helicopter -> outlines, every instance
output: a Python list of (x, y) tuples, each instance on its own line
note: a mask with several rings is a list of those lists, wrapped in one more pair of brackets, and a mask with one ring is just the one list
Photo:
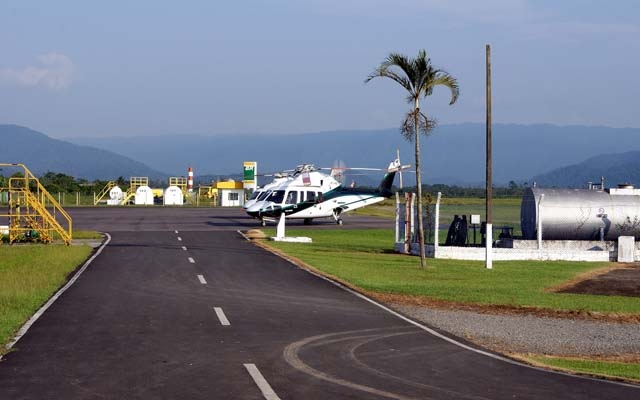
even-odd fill
[[(310, 164), (304, 164), (297, 167), (289, 177), (278, 183), (273, 182), (259, 194), (251, 205), (245, 208), (247, 214), (260, 220), (262, 226), (266, 225), (267, 221), (274, 221), (283, 214), (289, 219), (303, 219), (305, 225), (311, 224), (314, 218), (333, 218), (337, 224), (342, 225), (342, 213), (380, 202), (393, 195), (391, 188), (397, 171), (410, 167), (401, 165), (397, 158), (390, 164), (377, 189), (368, 189), (344, 186), (334, 177), (341, 172), (334, 170), (330, 175), (322, 172)], [(370, 167), (366, 170), (375, 170)]]

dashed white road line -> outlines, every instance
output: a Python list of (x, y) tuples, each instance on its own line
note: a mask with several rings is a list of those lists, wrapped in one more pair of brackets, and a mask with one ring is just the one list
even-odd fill
[(199, 280), (201, 284), (207, 284), (207, 283), (203, 275), (197, 275), (198, 279)]
[(192, 257), (188, 257), (188, 261), (193, 264), (194, 262), (195, 264), (195, 261)]
[(182, 250), (186, 251), (187, 250), (186, 246), (182, 246)]
[(244, 366), (247, 370), (262, 393), (266, 400), (280, 400), (280, 399), (263, 376), (258, 369), (255, 364), (244, 363)]
[(178, 241), (182, 241), (182, 238), (178, 236), (177, 239)]
[(180, 232), (178, 230), (174, 230), (175, 234), (178, 234)]
[(214, 310), (217, 316), (220, 321), (221, 325), (226, 326), (230, 326), (230, 323), (223, 311), (222, 308), (218, 307), (214, 307)]

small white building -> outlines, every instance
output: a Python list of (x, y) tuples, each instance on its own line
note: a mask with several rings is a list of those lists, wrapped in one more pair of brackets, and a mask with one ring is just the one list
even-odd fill
[(184, 205), (184, 197), (182, 191), (179, 187), (175, 186), (169, 186), (164, 190), (163, 195), (163, 205)]
[(136, 189), (134, 205), (154, 205), (154, 198), (152, 189), (148, 186), (141, 186)]
[(215, 183), (214, 188), (217, 189), (219, 205), (225, 207), (239, 207), (244, 205), (245, 199), (245, 194), (244, 189), (243, 182), (237, 182), (233, 180), (228, 180)]

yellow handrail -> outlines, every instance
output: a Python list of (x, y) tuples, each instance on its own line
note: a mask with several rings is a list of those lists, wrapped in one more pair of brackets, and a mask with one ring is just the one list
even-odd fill
[(109, 193), (112, 188), (116, 186), (115, 182), (113, 181), (109, 181), (98, 195), (98, 196), (94, 198), (94, 205), (96, 205)]
[[(10, 178), (8, 189), (11, 198), (8, 217), (10, 221), (9, 234), (10, 244), (19, 238), (21, 234), (29, 235), (31, 231), (37, 231), (41, 241), (49, 243), (52, 239), (51, 233), (54, 231), (58, 233), (65, 244), (70, 245), (72, 238), (72, 220), (69, 215), (24, 164), (0, 164), (0, 166), (8, 166), (19, 167), (24, 170), (24, 176)], [(50, 210), (46, 207), (50, 204)]]

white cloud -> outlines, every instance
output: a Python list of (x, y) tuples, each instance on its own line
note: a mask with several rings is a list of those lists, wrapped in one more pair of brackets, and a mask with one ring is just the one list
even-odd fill
[(57, 53), (49, 53), (38, 57), (39, 64), (32, 66), (26, 66), (20, 69), (5, 68), (0, 70), (0, 85), (4, 85), (30, 87), (43, 87), (48, 89), (57, 91), (66, 89), (71, 85), (73, 78), (73, 63), (67, 56)]

